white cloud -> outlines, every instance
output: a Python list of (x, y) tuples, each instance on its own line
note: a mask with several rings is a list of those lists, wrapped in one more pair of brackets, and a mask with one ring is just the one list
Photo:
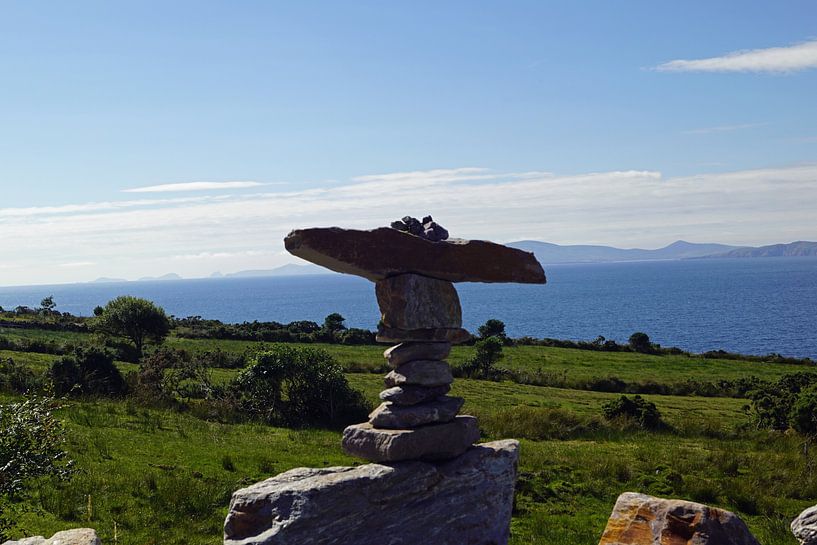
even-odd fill
[[(105, 210), (80, 204), (70, 213), (63, 206), (33, 214), (14, 214), (15, 209), (6, 209), (0, 240), (0, 255), (15, 256), (15, 268), (0, 271), (0, 285), (85, 280), (100, 276), (132, 278), (175, 272), (185, 277), (207, 276), (217, 268), (225, 272), (247, 269), (271, 268), (294, 260), (282, 251), (282, 239), (292, 228), (337, 225), (354, 228), (374, 228), (408, 214), (416, 216), (431, 214), (456, 237), (489, 239), (501, 242), (532, 239), (561, 243), (594, 243), (633, 247), (659, 247), (680, 238), (701, 242), (712, 241), (744, 245), (817, 238), (817, 226), (813, 220), (813, 203), (817, 201), (817, 164), (667, 178), (654, 171), (611, 171), (564, 176), (543, 172), (503, 173), (482, 169), (449, 169), (359, 177), (344, 184), (329, 184), (301, 191), (273, 191), (198, 199), (127, 201), (129, 206), (110, 206)], [(92, 263), (96, 266), (67, 268), (58, 264)]]
[(776, 47), (732, 52), (722, 56), (692, 60), (673, 60), (659, 65), (655, 68), (660, 71), (687, 72), (761, 72), (782, 73), (793, 72), (817, 67), (817, 40), (813, 40), (786, 47)]
[(176, 192), (215, 190), (241, 189), (261, 186), (266, 184), (253, 181), (229, 181), (225, 182), (193, 182), (166, 184), (124, 189), (123, 192), (132, 193)]
[(62, 263), (57, 266), (64, 268), (82, 268), (95, 266), (97, 262), (87, 261), (77, 262)]
[(737, 131), (767, 126), (769, 123), (744, 123), (746, 124), (727, 125), (699, 128), (682, 131), (683, 134), (707, 134)]

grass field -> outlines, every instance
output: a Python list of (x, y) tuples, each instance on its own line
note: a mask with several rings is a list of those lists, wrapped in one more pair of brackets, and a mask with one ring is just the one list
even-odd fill
[[(452, 392), (467, 399), (464, 411), (480, 417), (484, 440), (512, 437), (521, 439), (520, 477), (511, 540), (512, 544), (589, 545), (597, 543), (617, 495), (628, 490), (699, 501), (737, 511), (764, 545), (795, 545), (787, 522), (817, 498), (817, 472), (813, 471), (814, 455), (804, 455), (799, 436), (750, 430), (742, 409), (747, 400), (688, 396), (643, 396), (654, 402), (672, 429), (658, 433), (608, 425), (599, 417), (601, 405), (618, 394), (458, 379)], [(339, 430), (294, 430), (254, 424), (227, 424), (204, 421), (189, 413), (145, 408), (128, 400), (116, 401), (71, 401), (59, 414), (68, 424), (70, 453), (81, 470), (70, 483), (39, 482), (28, 505), (34, 509), (20, 520), (27, 534), (49, 534), (68, 527), (89, 526), (98, 529), (104, 543), (141, 544), (220, 544), (222, 525), (231, 491), (293, 467), (361, 464), (341, 452)], [(768, 378), (808, 369), (800, 366), (632, 354), (605, 353), (542, 347), (507, 348), (503, 366), (544, 366), (554, 372), (653, 380), (662, 383), (690, 378), (712, 380), (753, 375)], [(382, 347), (325, 346), (350, 369), (380, 365)], [(171, 339), (170, 345), (195, 351), (219, 349), (244, 352), (254, 343)], [(374, 402), (383, 382), (373, 373), (349, 373), (349, 382)], [(12, 358), (42, 372), (55, 357), (41, 354), (0, 351), (0, 358)], [(216, 381), (227, 381), (237, 370), (214, 370)], [(18, 331), (19, 335), (53, 339), (50, 332)], [(453, 363), (468, 357), (469, 348), (454, 350)], [(124, 371), (135, 370), (134, 364), (119, 364)]]

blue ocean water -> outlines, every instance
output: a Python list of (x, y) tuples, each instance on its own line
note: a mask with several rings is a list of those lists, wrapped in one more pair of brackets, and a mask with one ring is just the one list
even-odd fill
[[(635, 331), (645, 331), (654, 342), (696, 352), (717, 349), (753, 354), (777, 353), (817, 359), (817, 258), (767, 258), (759, 259), (705, 260), (563, 265), (546, 266), (548, 285), (482, 284), (457, 284), (463, 307), (465, 327), (473, 331), (488, 318), (503, 319), (511, 336), (532, 336), (590, 341), (600, 335), (623, 342)], [(342, 275), (314, 275), (308, 276), (88, 284), (0, 288), (0, 306), (8, 309), (20, 305), (37, 306), (42, 298), (53, 293), (59, 310), (84, 315), (116, 296), (125, 294), (149, 298), (176, 316), (198, 315), (227, 322), (312, 320), (321, 322), (328, 313), (340, 312), (351, 326), (374, 329), (379, 317), (372, 284), (364, 279)]]

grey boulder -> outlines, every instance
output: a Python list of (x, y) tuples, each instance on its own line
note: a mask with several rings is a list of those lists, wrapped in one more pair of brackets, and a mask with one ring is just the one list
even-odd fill
[(802, 512), (791, 524), (791, 529), (794, 535), (799, 541), (801, 545), (817, 545), (817, 504)]
[(432, 424), (411, 429), (378, 429), (367, 423), (353, 425), (343, 429), (342, 446), (346, 453), (374, 462), (388, 462), (410, 460), (442, 460), (454, 458), (464, 453), (480, 436), (477, 420), (473, 416), (461, 415), (446, 423)]
[(464, 403), (464, 399), (459, 397), (442, 396), (432, 401), (415, 405), (406, 406), (396, 405), (389, 402), (384, 402), (369, 415), (369, 422), (376, 428), (403, 429), (416, 427), (427, 424), (450, 421), (455, 417)]
[(404, 385), (435, 386), (447, 385), (453, 383), (453, 376), (449, 366), (445, 361), (427, 360), (415, 360), (402, 365), (385, 376), (384, 382), (387, 387), (403, 386)]
[(445, 360), (450, 353), (452, 345), (448, 342), (404, 342), (391, 347), (384, 351), (384, 356), (389, 366), (395, 368), (410, 361), (423, 359), (426, 360)]
[(460, 457), (443, 464), (433, 464), (415, 461), (390, 464), (369, 464), (356, 467), (338, 467), (317, 469), (301, 468), (292, 470), (234, 493), (224, 527), (224, 545), (505, 545), (508, 539), (518, 459), (518, 441), (506, 440), (475, 446)]
[(7, 541), (2, 545), (100, 545), (101, 543), (94, 529), (81, 528), (58, 532), (48, 539), (41, 536), (30, 537), (15, 541)]
[(390, 402), (396, 405), (408, 406), (432, 400), (449, 392), (451, 388), (450, 385), (443, 385), (434, 387), (412, 386), (402, 386), (392, 387), (382, 391), (379, 395), (381, 400)]

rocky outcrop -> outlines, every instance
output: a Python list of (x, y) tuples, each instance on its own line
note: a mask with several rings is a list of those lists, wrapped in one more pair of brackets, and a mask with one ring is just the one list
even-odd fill
[(600, 545), (759, 545), (741, 519), (731, 512), (688, 501), (658, 498), (636, 493), (627, 492), (619, 496), (601, 539)]
[(546, 279), (543, 268), (531, 253), (486, 241), (449, 240), (438, 242), (432, 242), (405, 232), (387, 227), (366, 231), (333, 227), (304, 229), (292, 231), (284, 240), (286, 249), (295, 256), (338, 272), (357, 275), (376, 282), (388, 277), (408, 273), (412, 273), (453, 282), (494, 282), (545, 283)]
[(799, 541), (801, 545), (817, 545), (817, 504), (802, 512), (791, 524), (791, 529), (795, 536)]
[(292, 470), (234, 493), (224, 528), (224, 545), (464, 545), (505, 545), (508, 538), (518, 455), (518, 442), (507, 440), (475, 446), (456, 460), (439, 464), (414, 461), (409, 462), (315, 469), (301, 468)]
[(75, 529), (58, 532), (48, 539), (41, 536), (30, 537), (15, 541), (7, 541), (1, 545), (102, 545), (95, 531), (96, 530), (84, 528), (82, 529)]

